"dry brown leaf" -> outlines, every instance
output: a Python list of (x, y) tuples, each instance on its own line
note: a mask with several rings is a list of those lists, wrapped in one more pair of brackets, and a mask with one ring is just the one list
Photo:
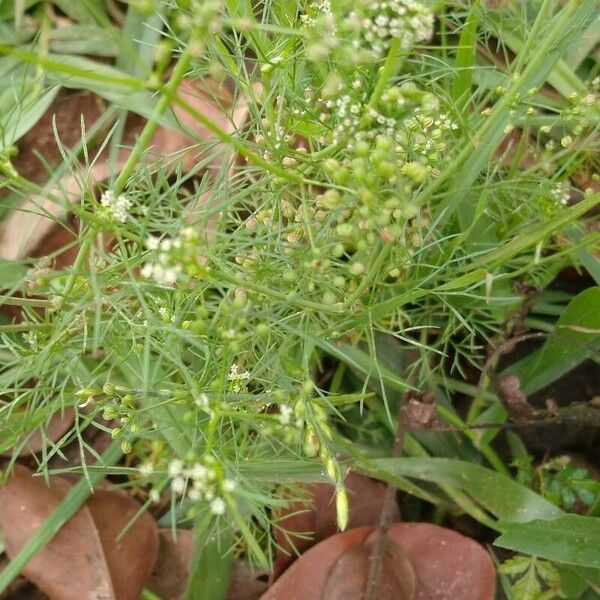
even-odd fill
[[(335, 505), (335, 487), (329, 484), (313, 484), (305, 486), (307, 497), (305, 501), (294, 502), (276, 515), (276, 523), (273, 534), (278, 547), (273, 570), (273, 579), (278, 578), (296, 558), (298, 553), (302, 553), (316, 543), (338, 532)], [(354, 528), (377, 523), (383, 507), (386, 485), (356, 473), (350, 473), (346, 478), (345, 483), (349, 499), (349, 527)], [(391, 520), (395, 520), (400, 516), (396, 505)]]
[[(65, 433), (69, 430), (74, 422), (75, 416), (74, 410), (69, 408), (62, 412), (57, 412), (52, 415), (47, 425), (44, 426), (44, 436), (39, 428), (31, 433), (26, 435), (27, 441), (20, 451), (19, 456), (25, 456), (39, 452), (45, 447), (46, 440), (54, 443), (61, 439)], [(9, 457), (13, 455), (12, 448), (0, 454), (2, 456)], [(13, 446), (19, 446), (21, 442), (17, 441)]]
[[(194, 545), (192, 532), (188, 530), (177, 530), (175, 540), (170, 529), (159, 529), (160, 548), (154, 569), (146, 584), (147, 588), (165, 600), (179, 600), (183, 598), (190, 572)], [(225, 600), (258, 600), (267, 587), (267, 583), (260, 577), (267, 578), (265, 573), (254, 571), (238, 560), (233, 566), (229, 588)]]
[(160, 546), (155, 566), (145, 586), (164, 600), (179, 600), (183, 596), (190, 571), (194, 544), (192, 531), (188, 530), (177, 530), (175, 539), (170, 529), (160, 529), (159, 534)]
[[(4, 220), (0, 234), (0, 259), (17, 260), (32, 256), (44, 238), (56, 228), (56, 221), (65, 220), (66, 209), (48, 198), (59, 195), (72, 203), (80, 199), (82, 190), (91, 189), (95, 184), (109, 179), (111, 167), (106, 159), (98, 159), (88, 172), (81, 172), (63, 177), (56, 186), (48, 190), (48, 196), (33, 196), (24, 202)], [(181, 161), (184, 171), (191, 169), (201, 158), (203, 151), (198, 148), (193, 138), (200, 138), (207, 141), (215, 137), (180, 107), (174, 106), (173, 112), (183, 126), (183, 130), (176, 130), (162, 126), (157, 128), (150, 145), (150, 156), (155, 160), (166, 157), (169, 163)], [(228, 133), (232, 133), (243, 124), (247, 117), (248, 107), (245, 99), (240, 99), (232, 110), (231, 118), (212, 102), (198, 82), (183, 80), (179, 89), (181, 96), (197, 110), (209, 116), (213, 122)], [(45, 131), (56, 112), (57, 127), (63, 140), (63, 131), (71, 131), (68, 138), (72, 146), (80, 136), (79, 116), (88, 117), (89, 110), (83, 105), (78, 113), (76, 107), (72, 113), (60, 111), (53, 104), (33, 131)], [(138, 119), (134, 119), (125, 136), (124, 144), (133, 144), (142, 124)], [(221, 145), (221, 151), (212, 148), (212, 164), (229, 159), (231, 150)], [(127, 160), (128, 148), (123, 148), (118, 155), (115, 167), (119, 171)], [(50, 162), (57, 162), (58, 157), (47, 140), (43, 148), (51, 154)], [(100, 116), (94, 113), (94, 120)], [(20, 168), (20, 161), (15, 167)]]
[[(98, 488), (88, 501), (60, 530), (56, 535), (24, 568), (22, 573), (52, 600), (80, 600), (84, 598), (99, 600), (138, 600), (146, 580), (154, 564), (158, 550), (158, 531), (154, 520), (144, 511), (120, 539), (116, 539), (141, 507), (137, 502), (124, 493), (115, 489)], [(0, 527), (8, 556), (13, 558), (60, 502), (70, 487), (70, 483), (59, 477), (52, 478), (50, 488), (41, 477), (34, 477), (32, 471), (20, 465), (15, 465), (14, 474), (0, 489)]]
[[(388, 537), (401, 547), (413, 567), (415, 578), (415, 600), (493, 600), (495, 593), (495, 573), (492, 561), (485, 549), (473, 540), (448, 529), (427, 523), (394, 523), (388, 531)], [(325, 599), (323, 592), (341, 556), (353, 548), (364, 543), (373, 532), (373, 527), (364, 527), (346, 531), (328, 538), (309, 550), (282, 575), (263, 596), (260, 600), (314, 600)]]
[[(371, 558), (373, 554), (375, 543), (375, 533), (367, 538), (364, 542), (349, 549), (341, 555), (329, 575), (325, 583), (322, 595), (323, 600), (362, 600), (365, 594)], [(415, 593), (415, 574), (410, 561), (400, 546), (390, 538), (386, 538), (381, 559), (381, 569), (376, 600), (413, 600)]]

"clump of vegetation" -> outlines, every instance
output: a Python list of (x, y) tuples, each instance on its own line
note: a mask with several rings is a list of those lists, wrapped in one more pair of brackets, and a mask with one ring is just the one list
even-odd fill
[[(572, 566), (571, 576), (594, 581), (582, 568), (594, 566), (568, 547), (552, 549), (518, 524), (546, 518), (549, 536), (579, 501), (592, 516), (581, 516), (597, 534), (598, 487), (588, 473), (554, 460), (537, 467), (514, 429), (510, 443), (524, 449), (513, 465), (498, 443), (516, 413), (498, 378), (516, 376), (520, 403), (598, 351), (597, 286), (574, 297), (549, 287), (565, 268), (584, 269), (600, 284), (592, 211), (599, 201), (597, 168), (600, 60), (589, 39), (598, 42), (596, 1), (494, 3), (336, 0), (252, 2), (196, 0), (83, 3), (80, 7), (57, 1), (36, 3), (24, 14), (20, 2), (0, 4), (4, 82), (0, 170), (8, 208), (26, 199), (48, 200), (78, 218), (75, 262), (57, 268), (55, 257), (4, 262), (3, 304), (21, 307), (20, 320), (0, 324), (2, 344), (0, 445), (18, 455), (30, 435), (66, 409), (76, 411), (73, 429), (42, 451), (38, 469), (45, 474), (66, 444), (77, 442), (150, 507), (170, 497), (169, 521), (175, 526), (194, 527), (199, 545), (217, 534), (225, 556), (232, 548), (265, 568), (275, 557), (274, 515), (290, 495), (290, 483), (328, 480), (335, 488), (338, 526), (345, 529), (351, 507), (344, 482), (350, 469), (376, 477), (419, 499), (419, 515), (432, 503), (440, 515), (463, 513), (503, 535), (498, 544), (540, 559), (516, 557), (502, 571), (511, 576), (525, 572), (542, 598), (560, 597), (560, 564)], [(105, 100), (103, 123), (82, 123), (79, 147), (62, 149), (59, 176), (71, 173), (80, 187), (76, 201), (65, 190), (24, 178), (15, 165), (15, 145), (45, 112), (61, 86), (90, 91)], [(404, 430), (404, 457), (391, 456), (401, 403), (428, 394), (434, 399), (435, 423)], [(195, 143), (187, 152), (157, 160), (151, 149), (157, 127), (178, 129), (183, 114), (211, 137), (188, 131)], [(527, 331), (548, 335), (530, 355), (501, 374), (496, 349)], [(130, 110), (147, 119), (122, 163), (117, 162)], [(102, 459), (85, 441), (84, 432), (95, 427), (115, 439)], [(93, 165), (107, 149), (108, 179), (93, 182)], [(197, 82), (197, 96), (181, 93), (182, 83)], [(526, 597), (522, 578), (513, 587), (516, 598)], [(176, 165), (192, 151), (191, 169)], [(72, 38), (57, 22), (69, 17)], [(236, 126), (214, 117), (214, 106)], [(543, 595), (539, 577), (554, 591)], [(76, 470), (93, 472), (85, 459)]]

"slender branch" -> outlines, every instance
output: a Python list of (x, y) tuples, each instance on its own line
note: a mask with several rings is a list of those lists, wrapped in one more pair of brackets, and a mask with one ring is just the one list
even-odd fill
[[(364, 598), (366, 600), (377, 600), (380, 596), (379, 592), (386, 546), (388, 539), (388, 532), (393, 520), (396, 497), (396, 488), (392, 484), (388, 484), (385, 491), (383, 504), (379, 520), (376, 531), (376, 538), (371, 556)], [(403, 424), (403, 420), (402, 409), (404, 402), (401, 402), (397, 414), (397, 427), (393, 447), (392, 456), (398, 457), (402, 454), (405, 432)]]

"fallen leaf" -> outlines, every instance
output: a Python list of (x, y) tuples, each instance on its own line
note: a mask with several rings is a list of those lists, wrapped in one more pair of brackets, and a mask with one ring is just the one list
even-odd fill
[[(160, 547), (154, 568), (145, 585), (148, 589), (159, 596), (163, 600), (178, 600), (183, 599), (191, 567), (194, 547), (193, 534), (191, 530), (177, 530), (174, 538), (172, 529), (160, 529), (159, 533)], [(233, 566), (229, 588), (225, 600), (258, 600), (267, 587), (266, 572), (251, 570), (244, 562), (236, 561)]]
[(160, 545), (156, 562), (150, 577), (146, 583), (146, 587), (157, 595), (163, 600), (178, 600), (183, 597), (191, 566), (194, 543), (192, 531), (188, 530), (177, 530), (174, 538), (172, 529), (160, 529), (159, 534)]
[[(476, 542), (451, 530), (427, 523), (395, 523), (389, 528), (388, 537), (401, 547), (413, 567), (415, 578), (414, 600), (493, 600), (495, 593), (495, 573), (492, 561), (484, 548)], [(324, 592), (329, 579), (342, 555), (365, 542), (374, 530), (370, 527), (362, 527), (334, 535), (309, 550), (280, 577), (260, 599), (263, 600), (325, 600)]]
[(233, 566), (229, 588), (225, 600), (259, 600), (261, 596), (266, 590), (268, 586), (268, 575), (266, 572), (253, 570), (246, 564), (240, 561), (236, 561)]
[[(95, 184), (109, 179), (113, 168), (119, 171), (125, 163), (129, 152), (128, 145), (132, 145), (143, 124), (140, 119), (134, 118), (128, 127), (114, 166), (110, 164), (107, 159), (97, 158), (90, 169), (66, 175), (44, 195), (35, 195), (25, 201), (4, 220), (0, 234), (0, 259), (17, 260), (32, 256), (46, 237), (55, 233), (57, 222), (65, 220), (67, 208), (50, 199), (53, 195), (62, 197), (71, 203), (79, 200), (83, 190), (92, 188)], [(182, 126), (180, 131), (159, 125), (150, 144), (150, 156), (153, 161), (166, 158), (167, 163), (181, 162), (184, 171), (188, 171), (200, 160), (206, 149), (199, 149), (193, 138), (209, 141), (215, 137), (178, 105), (172, 110)], [(248, 108), (244, 98), (239, 99), (235, 106), (226, 107), (232, 116), (226, 115), (222, 107), (217, 107), (197, 81), (185, 80), (180, 84), (179, 93), (195, 109), (209, 116), (214, 123), (229, 134), (240, 127), (247, 118)], [(75, 106), (72, 112), (62, 112), (53, 104), (38, 124), (32, 131), (42, 132), (44, 156), (50, 156), (49, 163), (57, 162), (60, 157), (49, 142), (47, 130), (55, 116), (58, 130), (64, 146), (74, 145), (80, 138), (79, 118), (83, 118), (89, 125), (91, 114), (94, 120), (100, 116), (97, 111), (91, 112), (87, 105)], [(211, 148), (212, 164), (228, 159), (231, 149), (221, 144), (221, 151)], [(68, 231), (64, 230), (65, 242), (72, 241)], [(70, 144), (65, 143), (63, 132), (69, 131), (68, 138)], [(23, 161), (15, 161), (16, 168), (20, 171)], [(78, 119), (74, 128), (74, 115)], [(232, 99), (227, 97), (226, 102)]]
[[(351, 548), (342, 554), (331, 571), (325, 583), (322, 595), (323, 600), (362, 600), (365, 592), (377, 533), (373, 533), (362, 543)], [(415, 574), (409, 559), (401, 547), (391, 537), (386, 537), (381, 562), (381, 568), (376, 600), (413, 600), (415, 593)]]
[[(39, 452), (43, 449), (48, 442), (56, 443), (64, 436), (74, 423), (75, 413), (73, 409), (68, 409), (62, 412), (55, 412), (51, 417), (47, 425), (43, 425), (44, 436), (39, 428), (30, 433), (24, 435), (21, 439), (12, 443), (13, 448), (21, 445), (21, 440), (26, 439), (25, 443), (19, 452), (19, 456), (25, 456)], [(9, 449), (1, 453), (1, 456), (8, 457), (13, 456), (13, 450)]]
[[(113, 488), (98, 488), (83, 507), (64, 525), (56, 535), (24, 568), (23, 574), (51, 599), (62, 600), (80, 600), (84, 598), (99, 600), (138, 600), (147, 578), (155, 562), (158, 550), (158, 532), (155, 521), (144, 511), (119, 540), (118, 537), (141, 506), (126, 494)], [(53, 477), (49, 488), (41, 477), (33, 477), (33, 472), (20, 465), (15, 465), (14, 473), (0, 489), (0, 527), (8, 556), (13, 558), (60, 502), (70, 487), (70, 483), (59, 477)]]
[[(275, 559), (272, 580), (277, 579), (296, 558), (300, 554), (318, 542), (329, 537), (337, 532), (337, 524), (335, 504), (335, 489), (333, 485), (320, 483), (308, 485), (303, 488), (307, 493), (307, 499), (292, 503), (277, 515), (273, 533), (278, 549)], [(345, 483), (349, 500), (349, 527), (354, 528), (369, 525), (375, 525), (378, 521), (383, 507), (386, 485), (364, 476), (351, 472), (346, 478)], [(399, 509), (395, 505), (392, 520), (399, 518)]]

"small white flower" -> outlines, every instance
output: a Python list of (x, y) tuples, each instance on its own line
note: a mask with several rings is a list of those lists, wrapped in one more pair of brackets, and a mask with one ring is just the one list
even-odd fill
[(223, 480), (223, 490), (227, 492), (232, 492), (236, 490), (237, 484), (233, 479), (227, 478)]
[(148, 250), (154, 250), (158, 249), (160, 240), (159, 237), (153, 235), (149, 235), (147, 238), (146, 242), (146, 246)]
[(293, 408), (289, 405), (283, 404), (279, 406), (280, 413), (278, 419), (281, 425), (289, 425), (291, 421), (293, 413)]
[(173, 478), (182, 475), (183, 471), (183, 462), (176, 458), (169, 463), (168, 470), (168, 474), (170, 478)]
[(210, 409), (209, 408), (209, 398), (207, 394), (205, 393), (201, 393), (195, 400), (195, 404), (200, 408), (204, 410)]
[(141, 276), (146, 279), (150, 278), (153, 274), (154, 266), (152, 263), (146, 263), (142, 268), (140, 272)]
[(153, 503), (158, 503), (160, 499), (160, 493), (156, 488), (152, 488), (149, 493), (149, 500)]
[(230, 367), (230, 372), (227, 376), (227, 381), (242, 381), (250, 379), (250, 372), (246, 371), (239, 373), (239, 366), (235, 363)]
[(190, 477), (196, 481), (205, 481), (208, 477), (208, 468), (203, 465), (199, 463), (195, 463), (190, 472)]
[(171, 488), (174, 493), (181, 494), (185, 492), (186, 486), (185, 478), (178, 476), (171, 480)]
[(129, 210), (132, 206), (132, 201), (127, 196), (123, 195), (116, 196), (112, 190), (107, 190), (101, 194), (100, 201), (101, 205), (106, 208), (114, 220), (123, 223), (128, 219), (129, 214)]
[(222, 498), (216, 497), (210, 504), (210, 508), (211, 512), (215, 515), (223, 515), (226, 510), (226, 505)]
[(176, 283), (177, 279), (177, 272), (175, 268), (169, 268), (164, 270), (163, 281), (165, 284), (170, 285)]
[(141, 476), (145, 477), (150, 476), (154, 472), (154, 468), (152, 463), (142, 463), (138, 468), (138, 471)]
[(192, 501), (197, 501), (201, 499), (202, 495), (202, 493), (200, 489), (194, 487), (194, 488), (190, 489), (187, 494), (188, 498)]

